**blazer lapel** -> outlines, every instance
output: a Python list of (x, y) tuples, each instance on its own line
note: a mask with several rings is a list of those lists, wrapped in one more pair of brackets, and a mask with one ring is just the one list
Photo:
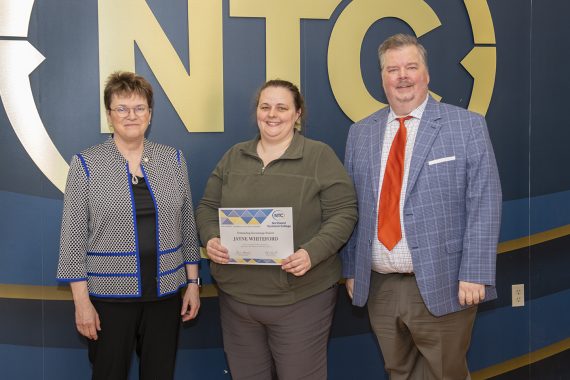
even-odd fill
[(378, 199), (379, 193), (379, 182), (382, 151), (383, 141), (386, 128), (386, 125), (389, 107), (382, 110), (371, 120), (371, 124), (368, 126), (370, 129), (370, 148), (371, 166), (370, 164), (372, 182), (375, 199)]
[(408, 180), (406, 195), (406, 199), (407, 199), (416, 182), (418, 176), (423, 167), (432, 146), (441, 126), (438, 121), (440, 118), (439, 104), (430, 96), (422, 117), (417, 133), (412, 155), (412, 159), (410, 165)]

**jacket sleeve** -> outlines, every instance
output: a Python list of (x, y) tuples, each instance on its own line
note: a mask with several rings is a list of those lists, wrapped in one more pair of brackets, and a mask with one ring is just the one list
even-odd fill
[[(353, 230), (348, 241), (343, 247), (340, 253), (342, 264), (342, 273), (345, 278), (355, 278), (355, 263), (354, 259), (357, 233), (358, 227), (358, 221)], [(352, 161), (353, 147), (352, 128), (350, 129), (347, 140), (345, 152), (344, 166), (350, 179), (354, 182)]]
[(87, 279), (86, 260), (86, 256), (88, 237), (89, 209), (88, 187), (89, 177), (89, 171), (86, 164), (80, 155), (75, 155), (72, 159), (69, 169), (64, 197), (60, 242), (60, 250), (57, 273), (57, 280), (65, 282), (82, 281)]
[(463, 240), (463, 252), (459, 276), (459, 280), (488, 285), (495, 285), (496, 257), (500, 229), (502, 198), (500, 182), (497, 165), (485, 122), (483, 117), (476, 115), (467, 147), (467, 178), (466, 201), (466, 213), (467, 217), (465, 234)]
[(183, 256), (186, 264), (197, 264), (200, 260), (200, 249), (193, 206), (191, 189), (189, 184), (188, 169), (187, 164), (182, 152), (178, 151), (179, 159), (179, 167), (180, 173), (178, 177), (181, 181), (180, 185), (183, 192), (182, 219), (182, 232)]
[(312, 266), (315, 266), (329, 257), (337, 253), (349, 238), (357, 219), (356, 197), (353, 185), (342, 164), (334, 152), (329, 146), (325, 145), (321, 151), (316, 163), (316, 177), (320, 185), (321, 223), (320, 229), (314, 237), (302, 246), (310, 255)]

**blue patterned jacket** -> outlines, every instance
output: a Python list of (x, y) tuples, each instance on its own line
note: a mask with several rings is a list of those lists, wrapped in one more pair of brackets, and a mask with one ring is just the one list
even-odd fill
[[(495, 158), (484, 118), (459, 107), (437, 102), (430, 96), (419, 126), (413, 150), (403, 212), (404, 227), (411, 253), (416, 280), (425, 304), (433, 315), (439, 316), (463, 309), (458, 300), (458, 286), (460, 280), (486, 285), (486, 301), (496, 298), (495, 280), (496, 256), (500, 225), (502, 199), (500, 182)], [(382, 143), (389, 109), (386, 107), (352, 126), (347, 141), (345, 166), (355, 185), (358, 201), (359, 219), (351, 238), (341, 253), (343, 261), (343, 275), (347, 278), (354, 278), (353, 305), (363, 306), (368, 298), (371, 270), (371, 248), (373, 239), (377, 239), (376, 224), (378, 192)]]
[[(60, 244), (60, 253), (57, 275), (58, 281), (69, 282), (87, 280), (90, 295), (97, 297), (141, 297), (141, 275), (134, 201), (128, 163), (117, 149), (114, 140), (110, 138), (103, 143), (89, 148), (72, 158), (65, 192)], [(145, 140), (141, 164), (144, 176), (149, 188), (156, 212), (157, 234), (157, 281), (158, 297), (173, 293), (186, 284), (185, 264), (197, 264), (200, 259), (199, 244), (196, 229), (186, 163), (181, 151)]]

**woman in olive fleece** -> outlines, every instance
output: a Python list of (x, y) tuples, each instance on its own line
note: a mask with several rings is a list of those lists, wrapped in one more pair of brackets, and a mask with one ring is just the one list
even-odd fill
[[(292, 379), (327, 379), (327, 343), (337, 296), (337, 282), (341, 276), (341, 263), (337, 252), (350, 236), (357, 218), (356, 201), (353, 185), (333, 150), (326, 144), (302, 137), (296, 127), (304, 113), (304, 103), (298, 88), (288, 81), (273, 80), (264, 84), (258, 93), (256, 115), (260, 135), (255, 139), (237, 144), (224, 155), (209, 178), (203, 197), (197, 209), (197, 219), (200, 236), (211, 262), (211, 272), (218, 285), (224, 346), (233, 379), (270, 379), (276, 376), (281, 380)], [(229, 258), (228, 250), (220, 244), (218, 213), (219, 207), (292, 207), (295, 251), (283, 261), (281, 266), (227, 265)]]

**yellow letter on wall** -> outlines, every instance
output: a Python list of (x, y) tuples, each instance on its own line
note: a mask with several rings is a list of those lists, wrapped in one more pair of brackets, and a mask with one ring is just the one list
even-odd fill
[(301, 85), (300, 80), (300, 19), (328, 19), (341, 0), (230, 0), (230, 16), (235, 17), (262, 17), (266, 19), (266, 79), (273, 79), (278, 78), (290, 81), (299, 86)]
[[(145, 0), (99, 0), (99, 61), (101, 94), (104, 88), (104, 83), (109, 74), (117, 70), (135, 71), (134, 43), (136, 42), (161, 86), (189, 132), (223, 132), (223, 55), (222, 32), (222, 1), (188, 0), (189, 43), (190, 57), (189, 61), (190, 73), (189, 75)], [(109, 132), (107, 125), (104, 105), (101, 99), (101, 124), (102, 132)]]
[(364, 83), (360, 67), (360, 53), (363, 40), (370, 26), (380, 19), (390, 17), (399, 18), (408, 24), (419, 37), (441, 25), (437, 16), (431, 8), (422, 0), (353, 0), (344, 10), (339, 17), (333, 29), (329, 43), (328, 58), (328, 68), (330, 83), (336, 100), (346, 115), (355, 122), (386, 106), (370, 95)]

